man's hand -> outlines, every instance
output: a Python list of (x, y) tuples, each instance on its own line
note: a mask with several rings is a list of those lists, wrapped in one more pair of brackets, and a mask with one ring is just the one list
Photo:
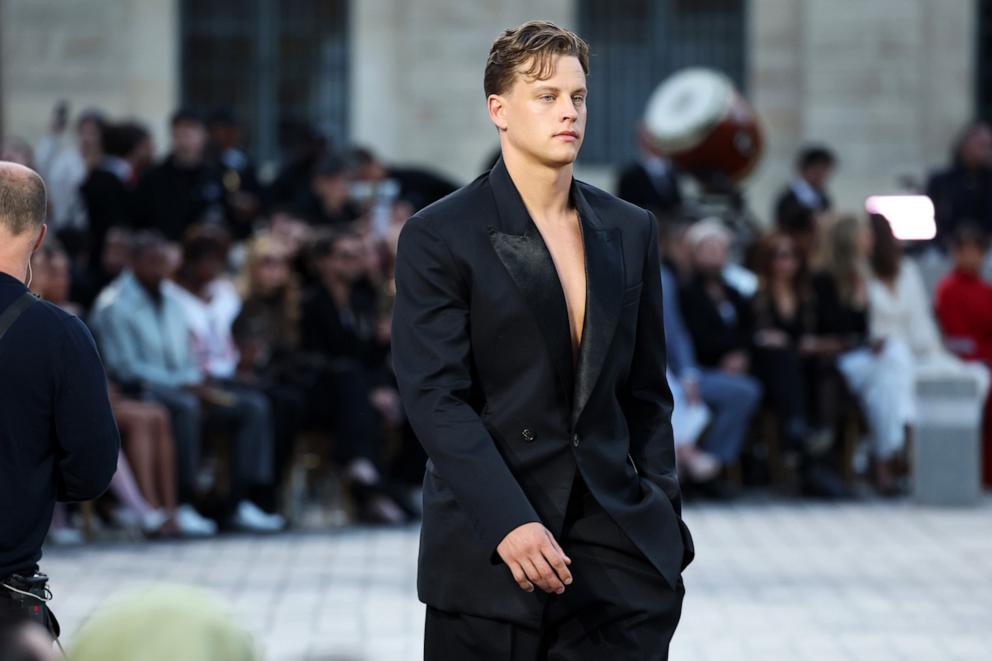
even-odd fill
[(514, 579), (522, 589), (532, 593), (535, 584), (547, 593), (563, 594), (566, 585), (572, 584), (572, 576), (567, 567), (572, 562), (565, 554), (552, 535), (541, 523), (531, 522), (520, 526), (509, 533), (496, 548), (497, 552), (510, 569)]

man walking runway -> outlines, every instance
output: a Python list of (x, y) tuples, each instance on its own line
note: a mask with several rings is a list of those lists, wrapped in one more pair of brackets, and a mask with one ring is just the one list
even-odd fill
[(693, 558), (692, 539), (682, 520), (670, 421), (673, 400), (666, 381), (657, 223), (651, 214), (572, 178), (586, 123), (588, 47), (577, 35), (548, 22), (532, 22), (505, 31), (492, 46), (483, 77), (489, 114), (499, 133), (502, 156), (489, 173), (413, 216), (400, 233), (396, 271), (397, 295), (393, 321), (393, 361), (406, 413), (428, 455), (417, 591), (427, 607), (424, 657), (432, 660), (517, 659), (666, 659), (685, 593), (680, 573)]

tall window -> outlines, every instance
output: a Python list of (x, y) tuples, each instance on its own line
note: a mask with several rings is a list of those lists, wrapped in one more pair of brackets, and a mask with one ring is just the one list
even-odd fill
[(646, 102), (658, 84), (673, 72), (688, 66), (703, 66), (718, 69), (731, 77), (742, 90), (744, 85), (746, 45), (745, 41), (746, 21), (745, 0), (579, 0), (580, 33), (591, 45), (589, 120), (581, 158), (585, 163), (619, 164), (636, 156), (635, 129), (642, 116)]
[(181, 0), (182, 42), (182, 98), (184, 104), (207, 112), (217, 109), (229, 109), (235, 112), (244, 125), (249, 147), (260, 161), (279, 158), (280, 131), (285, 132), (295, 124), (310, 124), (335, 141), (343, 142), (346, 136), (348, 71), (347, 0)]
[(977, 35), (976, 49), (978, 61), (976, 68), (976, 90), (977, 112), (978, 117), (992, 122), (992, 0), (980, 0), (978, 8)]

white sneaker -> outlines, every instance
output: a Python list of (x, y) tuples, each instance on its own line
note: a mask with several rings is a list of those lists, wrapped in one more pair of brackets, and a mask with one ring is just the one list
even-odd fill
[(141, 528), (144, 533), (156, 533), (169, 521), (169, 516), (164, 507), (150, 511), (141, 517)]
[(285, 519), (280, 515), (266, 513), (253, 503), (246, 500), (239, 502), (231, 522), (233, 527), (243, 531), (264, 533), (269, 532), (277, 532), (283, 529), (285, 525)]
[(181, 535), (188, 537), (209, 537), (217, 534), (217, 524), (213, 521), (202, 516), (191, 506), (187, 504), (183, 504), (177, 508), (175, 517), (176, 523)]
[(111, 517), (115, 524), (119, 527), (126, 530), (140, 530), (145, 533), (156, 533), (168, 521), (169, 517), (165, 510), (161, 508), (154, 510), (150, 510), (144, 514), (140, 514), (126, 507), (119, 507), (111, 512)]
[(135, 530), (139, 528), (141, 522), (141, 518), (139, 514), (127, 507), (121, 506), (112, 510), (110, 517), (116, 527), (126, 530)]

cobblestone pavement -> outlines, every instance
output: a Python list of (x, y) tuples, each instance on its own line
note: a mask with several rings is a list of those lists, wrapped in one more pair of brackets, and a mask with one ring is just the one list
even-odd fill
[[(976, 509), (956, 510), (920, 508), (908, 503), (868, 503), (841, 505), (764, 502), (688, 506), (685, 516), (697, 542), (697, 560), (685, 573), (687, 592), (682, 621), (672, 646), (673, 661), (802, 660), (891, 660), (980, 661), (992, 657), (992, 498)], [(69, 639), (83, 618), (109, 594), (157, 581), (195, 583), (216, 593), (254, 634), (268, 659), (308, 659), (334, 661), (385, 661), (421, 659), (423, 608), (414, 597), (418, 531), (354, 528), (322, 533), (297, 533), (271, 537), (230, 536), (208, 541), (97, 545), (75, 549), (48, 549), (42, 566), (53, 578), (54, 606)]]

